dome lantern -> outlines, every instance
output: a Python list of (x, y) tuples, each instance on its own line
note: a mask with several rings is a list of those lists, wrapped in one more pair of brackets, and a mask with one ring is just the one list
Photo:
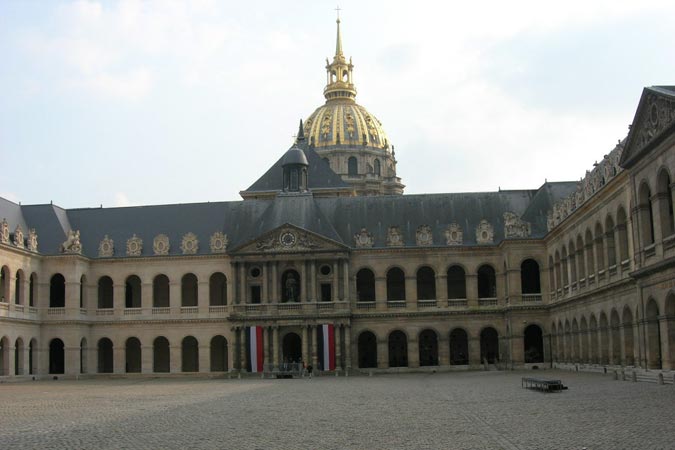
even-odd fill
[(323, 92), (327, 102), (339, 100), (353, 102), (357, 92), (352, 79), (353, 65), (350, 57), (348, 62), (343, 53), (340, 26), (340, 22), (339, 15), (336, 21), (337, 25), (336, 51), (331, 64), (326, 58), (327, 84)]

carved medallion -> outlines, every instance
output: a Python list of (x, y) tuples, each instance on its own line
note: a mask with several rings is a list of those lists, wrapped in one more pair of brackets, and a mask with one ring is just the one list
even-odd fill
[(219, 231), (210, 236), (210, 249), (212, 253), (224, 253), (226, 250), (229, 242), (227, 235), (226, 235)]
[(112, 257), (114, 254), (114, 241), (106, 234), (99, 244), (98, 253), (98, 257)]
[(513, 238), (525, 238), (529, 237), (531, 230), (530, 224), (527, 222), (522, 220), (515, 214), (511, 212), (505, 212), (503, 216), (504, 218), (504, 234), (506, 239)]
[(61, 249), (61, 253), (74, 254), (81, 254), (82, 250), (82, 246), (80, 242), (80, 234), (79, 230), (70, 230), (68, 234), (67, 240), (62, 244)]
[(13, 242), (16, 247), (21, 248), (23, 249), (25, 245), (24, 242), (24, 238), (23, 231), (20, 225), (17, 225), (17, 226), (14, 232), (14, 242)]
[(38, 248), (38, 237), (36, 232), (34, 228), (33, 229), (29, 229), (28, 238), (28, 247), (27, 247), (29, 251), (37, 252)]
[(5, 244), (9, 244), (10, 238), (9, 225), (5, 217), (3, 220), (0, 224), (0, 243)]
[(445, 231), (446, 242), (447, 246), (462, 245), (463, 241), (463, 234), (462, 229), (458, 224), (453, 222), (449, 225)]
[(170, 244), (168, 236), (164, 234), (158, 234), (153, 240), (153, 250), (154, 254), (159, 256), (168, 255), (170, 248)]
[(386, 245), (392, 247), (397, 247), (404, 246), (403, 236), (398, 226), (390, 226), (388, 230)]
[(134, 233), (133, 236), (127, 240), (126, 246), (126, 250), (127, 256), (141, 256), (143, 243), (142, 239), (135, 235)]
[(181, 248), (183, 254), (196, 254), (198, 250), (198, 246), (199, 242), (196, 235), (192, 231), (183, 236), (182, 241), (180, 248)]
[(416, 235), (416, 242), (417, 246), (428, 246), (433, 245), (433, 236), (431, 227), (427, 225), (422, 225), (417, 228)]
[(362, 228), (359, 233), (354, 234), (354, 238), (355, 244), (357, 248), (368, 248), (374, 246), (374, 239), (372, 235), (368, 232), (366, 228)]
[(476, 229), (476, 242), (479, 244), (492, 244), (494, 239), (494, 231), (492, 226), (487, 220), (483, 219), (479, 224)]

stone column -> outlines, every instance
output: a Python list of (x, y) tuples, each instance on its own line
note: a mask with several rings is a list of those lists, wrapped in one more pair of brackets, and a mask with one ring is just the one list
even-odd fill
[(177, 314), (181, 305), (181, 285), (180, 280), (176, 281), (170, 281), (169, 286), (169, 303), (171, 310), (172, 314)]
[(659, 317), (659, 322), (661, 357), (662, 370), (669, 370), (673, 369), (670, 358), (671, 351), (670, 347), (673, 343), (670, 341), (669, 330), (669, 326), (675, 326), (675, 321), (672, 321), (669, 325), (668, 317), (664, 315)]
[(309, 285), (307, 277), (307, 272), (306, 261), (300, 261), (300, 279), (301, 277), (300, 284), (300, 302), (304, 303), (309, 301), (308, 288)]
[(420, 367), (419, 354), (419, 344), (417, 335), (411, 335), (407, 343), (408, 347), (408, 367), (412, 368), (416, 368)]
[(170, 373), (180, 373), (182, 370), (182, 348), (179, 340), (179, 345), (170, 345), (169, 352), (170, 350)]
[[(269, 287), (269, 277), (268, 262), (263, 262), (261, 266), (261, 276), (262, 280), (261, 291), (261, 303), (265, 304), (270, 303), (268, 285)], [(265, 359), (266, 363), (268, 361)]]
[(417, 282), (416, 276), (405, 276), (405, 287), (406, 305), (409, 309), (411, 307), (416, 309), (417, 305), (417, 289), (416, 280)]
[[(64, 370), (66, 376), (74, 377), (80, 374), (80, 350), (79, 346), (64, 346), (64, 361), (65, 365)], [(12, 350), (10, 361), (10, 373), (14, 375), (14, 355)], [(115, 361), (115, 373), (123, 373), (124, 366), (122, 362), (122, 372), (118, 372), (117, 367), (117, 361)], [(124, 353), (122, 350), (122, 358), (124, 358)]]
[(482, 362), (480, 356), (480, 337), (474, 337), (468, 336), (468, 349), (469, 353), (468, 357), (469, 361), (469, 369), (478, 369), (482, 367)]
[(316, 262), (312, 260), (313, 261), (309, 261), (310, 269), (310, 293), (308, 301), (313, 302), (317, 302), (317, 286), (316, 279), (317, 275), (316, 270)]
[(123, 316), (123, 311), (125, 308), (125, 283), (119, 284), (114, 281), (113, 290), (113, 307), (115, 311), (115, 315), (119, 316)]
[[(524, 363), (524, 336), (520, 335), (512, 334), (510, 340), (511, 362), (513, 366), (522, 366)], [(500, 359), (504, 359), (503, 358), (500, 354)]]
[(197, 304), (199, 311), (207, 314), (210, 300), (209, 291), (209, 281), (208, 280), (204, 281), (198, 281)]
[(339, 292), (339, 277), (338, 270), (339, 270), (337, 261), (334, 261), (332, 267), (333, 280), (332, 281), (332, 301), (336, 301), (340, 299)]
[(445, 303), (448, 299), (447, 278), (447, 273), (440, 273), (442, 274), (437, 274), (436, 279), (436, 291), (437, 295), (436, 296), (440, 306), (441, 301)]
[(211, 368), (210, 365), (211, 361), (210, 360), (210, 344), (205, 345), (198, 345), (198, 372), (202, 373), (206, 372), (210, 372)]
[(377, 276), (375, 279), (375, 289), (376, 309), (381, 310), (386, 310), (386, 301), (387, 297), (386, 286), (386, 278)]
[(148, 283), (146, 282), (142, 282), (141, 287), (141, 305), (144, 314), (150, 312), (152, 307), (153, 297), (153, 286), (152, 282)]
[[(119, 344), (113, 343), (113, 373), (118, 374), (122, 374), (126, 373), (126, 347), (123, 342)], [(78, 357), (79, 360), (79, 354)]]
[(342, 341), (341, 324), (335, 324), (334, 326), (335, 338), (334, 336), (335, 344), (335, 362), (336, 370), (342, 370), (343, 367), (342, 362)]
[(273, 332), (272, 359), (273, 364), (278, 367), (279, 363), (280, 352), (279, 343), (279, 328), (276, 324), (272, 328)]
[(242, 304), (246, 303), (247, 294), (246, 271), (245, 263), (242, 262), (238, 264), (239, 271), (238, 269), (239, 276), (238, 283), (238, 303)]
[(439, 366), (446, 366), (450, 365), (449, 335), (448, 333), (440, 333), (438, 337), (438, 343), (437, 341), (438, 349), (438, 362)]
[(345, 363), (346, 371), (349, 372), (352, 366), (351, 353), (351, 348), (352, 344), (351, 339), (351, 326), (348, 324), (346, 324), (344, 329), (345, 341)]
[(272, 270), (271, 279), (271, 288), (272, 296), (271, 303), (279, 303), (280, 299), (279, 292), (278, 266), (278, 264), (276, 261), (271, 262), (271, 272)]
[(341, 299), (345, 301), (351, 301), (351, 298), (349, 286), (349, 261), (345, 259), (343, 262), (343, 294)]
[(263, 333), (263, 364), (269, 364), (270, 362), (270, 357), (269, 334), (269, 327), (267, 326), (263, 326), (262, 335)]
[(309, 325), (303, 325), (302, 328), (302, 358), (304, 363), (308, 363), (309, 359)]
[(239, 352), (238, 357), (239, 355), (239, 372), (247, 372), (246, 342), (246, 327), (241, 326), (239, 329)]
[(153, 346), (141, 346), (141, 373), (148, 374), (153, 372), (154, 349)]
[(473, 273), (466, 273), (466, 288), (467, 304), (469, 308), (478, 308), (478, 299), (477, 278), (477, 274)]
[(376, 338), (377, 354), (377, 367), (381, 369), (388, 368), (388, 341), (386, 336), (384, 339), (380, 339)]
[(311, 340), (312, 338), (311, 349), (312, 364), (314, 369), (318, 370), (319, 365), (318, 364), (318, 342), (319, 326), (312, 325), (310, 329), (311, 331)]

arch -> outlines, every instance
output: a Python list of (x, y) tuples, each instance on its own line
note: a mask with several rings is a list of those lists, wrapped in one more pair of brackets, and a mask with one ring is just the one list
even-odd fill
[(65, 359), (64, 344), (62, 340), (58, 338), (55, 338), (50, 341), (49, 346), (49, 374), (63, 374), (65, 367)]
[(98, 287), (97, 308), (102, 309), (109, 309), (114, 307), (113, 284), (113, 280), (108, 276), (101, 276), (98, 281)]
[(126, 340), (125, 347), (125, 373), (141, 373), (142, 356), (141, 343), (139, 339), (135, 337), (131, 337)]
[(539, 264), (534, 259), (528, 258), (521, 263), (521, 290), (522, 294), (541, 294), (540, 271)]
[(577, 235), (576, 242), (577, 259), (577, 264), (579, 276), (579, 280), (580, 282), (587, 277), (586, 268), (584, 250), (584, 244), (581, 235)]
[(541, 327), (535, 324), (531, 324), (526, 327), (524, 331), (524, 337), (523, 341), (524, 345), (524, 363), (540, 363), (544, 362), (543, 333)]
[(357, 272), (356, 277), (357, 301), (364, 302), (373, 302), (376, 300), (375, 295), (375, 278), (373, 273), (370, 269), (362, 268)]
[(181, 346), (182, 368), (182, 372), (199, 372), (199, 353), (198, 342), (196, 338), (192, 336), (186, 336), (182, 341)]
[(198, 306), (198, 280), (196, 276), (192, 273), (186, 273), (181, 279), (181, 307), (191, 307)]
[(675, 220), (673, 208), (673, 196), (671, 192), (670, 183), (671, 183), (670, 176), (666, 168), (664, 167), (659, 172), (657, 178), (657, 195), (659, 199), (659, 208), (662, 239), (675, 233)]
[(449, 345), (450, 347), (450, 365), (468, 365), (469, 363), (468, 336), (465, 330), (461, 328), (455, 328), (450, 333)]
[(17, 305), (24, 305), (24, 286), (25, 276), (23, 270), (18, 269), (16, 273), (15, 279), (14, 302)]
[(101, 338), (98, 342), (97, 346), (98, 352), (98, 373), (113, 373), (114, 365), (113, 345), (112, 341), (108, 338)]
[(439, 366), (438, 349), (438, 337), (436, 331), (429, 329), (425, 329), (419, 334), (418, 339), (419, 362), (420, 366)]
[(16, 339), (14, 346), (14, 375), (18, 376), (20, 375), (24, 375), (24, 346), (23, 339), (20, 337)]
[(87, 341), (85, 337), (80, 340), (79, 356), (80, 362), (80, 373), (82, 374), (87, 373), (88, 369), (87, 350), (88, 350)]
[(79, 304), (80, 308), (85, 308), (86, 304), (86, 289), (87, 279), (85, 275), (80, 276), (79, 291)]
[(158, 308), (165, 308), (170, 306), (170, 282), (168, 277), (163, 274), (159, 274), (154, 277), (153, 282), (153, 307)]
[(566, 319), (564, 325), (564, 343), (565, 361), (568, 362), (573, 361), (574, 358), (571, 331), (571, 327), (570, 323), (568, 319)]
[(582, 362), (589, 362), (589, 354), (588, 331), (588, 324), (585, 316), (582, 316), (580, 322), (580, 331), (579, 329), (580, 337), (580, 358)]
[(0, 340), (0, 375), (6, 376), (10, 374), (9, 367), (10, 369), (10, 348), (11, 346), (9, 338), (7, 336), (3, 336)]
[(51, 277), (50, 282), (50, 298), (49, 307), (54, 308), (65, 307), (65, 279), (63, 275), (58, 272)]
[(35, 357), (37, 346), (37, 342), (35, 338), (30, 340), (28, 350), (28, 375), (34, 375), (36, 371), (35, 361)]
[(125, 308), (141, 308), (142, 304), (141, 281), (139, 277), (135, 275), (130, 275), (125, 282)]
[(570, 282), (573, 284), (577, 283), (577, 272), (576, 255), (576, 251), (573, 240), (570, 239), (568, 246), (569, 251), (568, 258), (570, 274)]
[(221, 272), (215, 272), (210, 276), (209, 283), (209, 306), (218, 306), (227, 305), (227, 279), (225, 275)]
[(170, 372), (170, 351), (169, 342), (165, 336), (157, 336), (153, 342), (153, 372), (160, 373), (166, 373)]
[(348, 168), (348, 176), (356, 176), (358, 173), (358, 166), (357, 159), (353, 156), (348, 158), (347, 162)]
[(567, 248), (564, 244), (561, 251), (561, 262), (562, 278), (563, 288), (568, 288), (570, 280), (569, 279), (569, 264)]
[(496, 277), (494, 268), (490, 264), (485, 264), (479, 267), (477, 274), (478, 294), (479, 298), (497, 298), (496, 283)]
[(408, 367), (408, 360), (407, 337), (401, 330), (393, 330), (388, 337), (388, 345), (389, 367)]
[(615, 243), (615, 230), (614, 221), (611, 215), (607, 215), (605, 222), (605, 234), (607, 254), (607, 263), (608, 267), (616, 266), (617, 262)]
[(298, 272), (293, 269), (289, 269), (283, 272), (281, 279), (282, 303), (291, 302), (298, 302), (300, 301), (302, 281)]
[(402, 301), (406, 300), (405, 289), (405, 275), (402, 269), (397, 267), (393, 267), (388, 270), (386, 275), (387, 291), (387, 301)]
[(642, 246), (646, 247), (654, 243), (655, 236), (654, 235), (653, 210), (651, 202), (651, 191), (648, 184), (643, 181), (639, 188), (638, 199), (638, 208), (639, 212), (638, 215), (640, 223), (640, 234)]
[(571, 333), (572, 349), (571, 355), (574, 362), (580, 362), (580, 351), (579, 328), (578, 323), (576, 317), (572, 321)]
[(417, 271), (416, 277), (417, 297), (418, 300), (436, 300), (436, 287), (435, 272), (430, 266), (422, 266)]
[(558, 346), (557, 348), (558, 343), (557, 328), (555, 322), (551, 322), (551, 333), (550, 337), (551, 341), (551, 360), (557, 362), (558, 360)]
[(375, 159), (374, 162), (374, 174), (378, 176), (382, 175), (381, 174), (381, 164), (379, 160), (380, 159)]
[(610, 317), (610, 334), (611, 346), (610, 361), (612, 364), (619, 365), (622, 363), (621, 352), (621, 324), (618, 313), (615, 308), (611, 310)]
[(37, 298), (38, 276), (34, 271), (30, 276), (29, 281), (29, 303), (28, 303), (30, 307), (35, 307), (36, 305), (35, 303)]
[(377, 343), (376, 336), (370, 331), (365, 331), (360, 333), (358, 339), (358, 360), (359, 368), (377, 368)]
[(562, 267), (560, 254), (559, 250), (555, 250), (555, 284), (557, 292), (562, 290)]
[(481, 361), (485, 363), (493, 364), (499, 361), (499, 340), (498, 333), (494, 327), (486, 327), (480, 332)]
[(224, 372), (228, 371), (228, 343), (226, 338), (221, 335), (216, 335), (211, 339), (210, 346), (210, 368), (211, 372)]
[(585, 236), (585, 243), (587, 263), (587, 272), (589, 276), (594, 275), (595, 271), (594, 251), (594, 247), (593, 243), (594, 243), (593, 237), (590, 229), (586, 229)]
[(598, 332), (598, 323), (595, 315), (591, 314), (589, 322), (589, 358), (590, 362), (596, 364), (600, 362), (599, 351)]
[(623, 338), (625, 364), (631, 366), (635, 364), (634, 352), (633, 315), (630, 307), (626, 305), (623, 310), (622, 315), (622, 325), (624, 340)]
[(4, 303), (5, 302), (9, 302), (10, 296), (10, 271), (7, 266), (3, 266), (0, 270), (0, 301)]
[(598, 354), (600, 358), (600, 364), (609, 364), (610, 353), (609, 336), (609, 324), (607, 316), (604, 311), (600, 313), (599, 320), (599, 330), (600, 338), (599, 343), (600, 345)]
[(605, 270), (604, 247), (604, 233), (602, 227), (602, 225), (598, 222), (595, 227), (595, 237), (594, 235), (595, 243), (595, 251), (597, 262), (597, 268), (598, 272)]
[(447, 285), (448, 299), (466, 299), (466, 274), (464, 268), (458, 265), (451, 265), (447, 271)]
[(628, 235), (627, 218), (626, 213), (623, 207), (619, 206), (617, 213), (617, 223), (616, 227), (618, 239), (618, 258), (620, 262), (627, 261), (630, 259), (628, 243), (629, 239)]
[(665, 313), (667, 317), (666, 326), (667, 324), (667, 334), (669, 354), (663, 356), (669, 359), (671, 371), (675, 366), (675, 293), (670, 292), (666, 298), (665, 305)]
[(661, 357), (660, 326), (659, 319), (659, 309), (656, 301), (652, 298), (650, 298), (647, 303), (645, 316), (646, 322), (647, 352), (647, 364), (649, 369), (661, 369), (662, 360)]
[(283, 336), (282, 345), (282, 356), (284, 362), (298, 362), (302, 361), (302, 340), (298, 333), (290, 332)]

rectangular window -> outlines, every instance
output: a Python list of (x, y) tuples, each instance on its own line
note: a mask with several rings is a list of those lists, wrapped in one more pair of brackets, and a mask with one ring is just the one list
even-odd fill
[(321, 301), (324, 302), (328, 302), (332, 301), (332, 288), (331, 284), (321, 284)]
[(250, 302), (254, 304), (258, 304), (261, 303), (261, 287), (259, 286), (251, 286), (250, 289), (251, 289), (251, 293)]

